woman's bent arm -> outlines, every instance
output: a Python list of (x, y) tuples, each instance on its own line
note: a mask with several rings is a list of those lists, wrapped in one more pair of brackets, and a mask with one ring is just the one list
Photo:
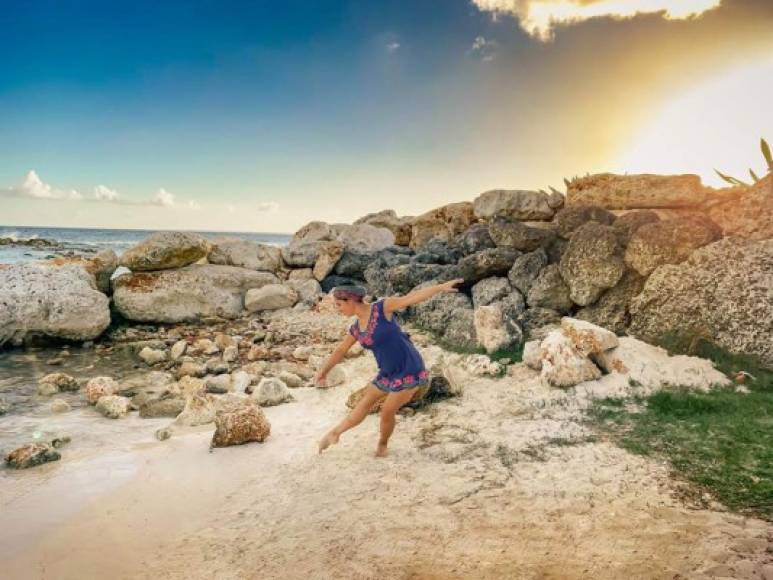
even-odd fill
[(346, 353), (357, 340), (352, 336), (348, 334), (328, 358), (318, 372), (315, 378), (315, 382), (324, 382), (324, 379), (328, 372), (340, 362)]
[(409, 306), (423, 302), (430, 299), (438, 294), (446, 292), (458, 292), (456, 286), (464, 281), (463, 279), (456, 279), (450, 281), (413, 291), (406, 295), (386, 298), (384, 302), (384, 309), (387, 314), (397, 311), (401, 311)]

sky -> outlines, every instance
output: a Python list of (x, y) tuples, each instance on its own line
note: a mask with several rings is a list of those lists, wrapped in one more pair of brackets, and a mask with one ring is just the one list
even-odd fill
[(563, 179), (588, 173), (698, 173), (707, 185), (722, 186), (713, 168), (747, 179), (749, 168), (764, 174), (758, 139), (773, 137), (773, 0), (285, 0), (279, 1), (191, 0), (86, 2), (82, 0), (4, 0), (0, 18), (0, 225), (22, 225), (269, 232), (293, 232), (308, 221), (349, 222), (367, 213), (389, 208), (413, 216), (446, 203), (471, 200), (487, 189), (564, 189)]

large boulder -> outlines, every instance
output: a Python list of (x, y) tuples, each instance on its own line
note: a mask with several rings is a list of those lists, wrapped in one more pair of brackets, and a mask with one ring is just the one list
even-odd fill
[(501, 277), (492, 277), (484, 279), (477, 283), (472, 288), (472, 300), (475, 308), (488, 305), (500, 300), (511, 294), (512, 289), (507, 278)]
[(280, 284), (270, 284), (260, 288), (248, 290), (245, 296), (245, 308), (250, 312), (255, 312), (269, 310), (274, 310), (291, 307), (296, 304), (299, 298), (298, 293), (290, 287)]
[(413, 217), (398, 217), (394, 210), (389, 209), (380, 212), (368, 214), (355, 221), (353, 225), (365, 224), (381, 228), (387, 229), (393, 233), (395, 239), (394, 244), (407, 247), (410, 243)]
[(322, 287), (315, 279), (308, 279), (306, 280), (289, 280), (284, 283), (285, 285), (293, 290), (297, 293), (299, 301), (311, 306), (315, 305), (318, 301), (322, 294)]
[(281, 249), (281, 255), (284, 262), (289, 266), (295, 268), (313, 268), (319, 255), (320, 249), (322, 243), (316, 239), (311, 241), (294, 241)]
[(501, 247), (510, 248), (526, 252), (530, 252), (542, 247), (548, 247), (556, 235), (555, 230), (548, 227), (532, 227), (518, 221), (512, 221), (501, 217), (497, 217), (490, 223), (489, 228), (490, 235), (497, 247)]
[(518, 289), (522, 294), (527, 295), (531, 287), (537, 278), (539, 274), (548, 264), (548, 256), (544, 249), (540, 249), (522, 255), (517, 258), (508, 273), (508, 278), (512, 286)]
[(617, 336), (612, 332), (606, 329), (588, 322), (572, 318), (566, 317), (561, 320), (561, 332), (571, 340), (575, 348), (582, 354), (586, 356), (605, 352), (618, 346), (619, 342)]
[(435, 280), (440, 282), (454, 279), (459, 276), (459, 270), (454, 266), (433, 264), (409, 263), (410, 264), (398, 265), (388, 269), (386, 273), (386, 281), (389, 292), (376, 294), (383, 295), (395, 293), (401, 294), (405, 294), (411, 291), (414, 287), (431, 280)]
[(633, 271), (627, 270), (617, 285), (603, 293), (597, 302), (581, 309), (575, 314), (576, 318), (590, 322), (608, 329), (618, 334), (624, 333), (630, 323), (631, 318), (630, 309), (630, 302), (642, 291), (646, 279)]
[(444, 293), (437, 295), (431, 299), (411, 307), (409, 314), (418, 326), (432, 332), (449, 345), (464, 348), (472, 349), (477, 347), (477, 339), (475, 335), (474, 314), (470, 298), (461, 293)]
[(209, 249), (206, 240), (198, 234), (186, 232), (156, 232), (135, 246), (124, 252), (120, 259), (120, 265), (136, 272), (180, 268), (194, 263), (207, 255)]
[(708, 215), (723, 231), (725, 236), (731, 236), (754, 240), (768, 239), (773, 238), (773, 171), (754, 185), (748, 188), (734, 188), (732, 194), (724, 196), (722, 201), (710, 205), (708, 209)]
[(553, 222), (557, 229), (558, 234), (565, 239), (569, 239), (574, 231), (582, 225), (591, 221), (597, 222), (601, 224), (610, 225), (616, 220), (615, 215), (603, 208), (598, 206), (584, 204), (564, 207), (556, 215)]
[(446, 205), (427, 212), (413, 219), (410, 247), (414, 249), (419, 248), (432, 239), (438, 239), (442, 241), (449, 242), (469, 228), (475, 221), (472, 202), (460, 202)]
[[(383, 253), (358, 253), (345, 251), (335, 265), (333, 271), (336, 275), (344, 277), (360, 278), (364, 278), (364, 273), (367, 268), (373, 261), (377, 260)], [(389, 256), (393, 255), (385, 251), (383, 252)]]
[(505, 315), (501, 304), (496, 303), (476, 308), (474, 312), (474, 321), (476, 334), (479, 344), (490, 354), (502, 349), (512, 348), (520, 344), (523, 339), (522, 331), (515, 321)]
[(672, 208), (691, 208), (699, 206), (709, 198), (709, 190), (703, 187), (700, 178), (696, 175), (678, 175), (666, 176), (646, 174), (630, 175), (618, 175), (606, 173), (577, 178), (567, 184), (566, 206), (580, 204), (593, 204), (608, 209), (649, 209)]
[(627, 246), (634, 233), (642, 226), (660, 221), (660, 217), (655, 211), (649, 210), (634, 210), (626, 213), (617, 217), (612, 225), (617, 232), (621, 245)]
[(126, 416), (131, 408), (131, 401), (129, 398), (117, 395), (106, 395), (98, 399), (95, 407), (97, 411), (107, 418), (116, 419)]
[(441, 264), (445, 265), (457, 263), (461, 256), (460, 250), (453, 245), (437, 239), (433, 239), (428, 242), (419, 249), (412, 258), (412, 261), (422, 263)]
[(679, 265), (665, 265), (656, 269), (648, 279), (642, 291), (631, 303), (632, 322), (629, 331), (634, 335), (650, 342), (656, 342), (666, 334), (676, 334), (706, 339), (732, 352), (756, 355), (765, 365), (773, 366), (773, 251), (773, 240), (747, 241), (729, 238), (713, 243), (694, 252), (687, 261)]
[(244, 444), (250, 442), (263, 442), (270, 435), (270, 423), (261, 409), (255, 404), (246, 403), (229, 410), (218, 412), (215, 418), (216, 429), (211, 442), (211, 447), (221, 447)]
[(538, 307), (550, 309), (562, 312), (567, 312), (572, 308), (573, 303), (570, 297), (570, 290), (560, 273), (558, 265), (553, 264), (542, 269), (537, 277), (531, 285), (526, 296), (527, 303), (532, 307)]
[(354, 225), (340, 224), (336, 224), (332, 227), (335, 234), (335, 240), (339, 241), (343, 243), (346, 251), (360, 253), (370, 253), (377, 252), (392, 247), (396, 241), (394, 233), (388, 229), (383, 227), (377, 227), (373, 225), (363, 223)]
[(540, 343), (540, 353), (541, 375), (542, 379), (552, 386), (561, 387), (571, 387), (583, 382), (600, 378), (602, 373), (591, 360), (576, 348), (571, 338), (560, 331), (553, 331)]
[(344, 253), (344, 244), (339, 241), (322, 242), (319, 247), (318, 254), (312, 272), (315, 279), (320, 282), (326, 278), (333, 270), (335, 266)]
[(625, 263), (643, 276), (647, 276), (660, 265), (669, 264), (677, 264), (688, 258), (693, 251), (720, 238), (721, 232), (718, 226), (709, 219), (699, 214), (695, 214), (646, 224), (637, 229), (631, 238), (625, 253)]
[(459, 261), (458, 266), (459, 273), (466, 283), (471, 284), (488, 277), (506, 275), (512, 267), (516, 258), (521, 254), (517, 250), (513, 250), (509, 248), (492, 248), (466, 256)]
[(615, 230), (610, 226), (591, 221), (579, 227), (573, 234), (567, 248), (560, 261), (560, 272), (569, 287), (572, 301), (581, 306), (585, 306), (594, 303), (606, 289), (613, 287), (619, 282), (625, 270), (622, 248), (619, 244)]
[(496, 245), (490, 235), (489, 228), (487, 224), (478, 223), (473, 225), (453, 240), (453, 245), (460, 250), (463, 255), (468, 255), (490, 248), (494, 248)]
[(282, 261), (281, 248), (279, 247), (231, 237), (221, 237), (212, 242), (208, 258), (209, 263), (214, 264), (240, 267), (258, 271), (277, 273), (283, 266)]
[(101, 292), (109, 295), (111, 292), (111, 278), (118, 266), (118, 258), (115, 252), (111, 249), (107, 249), (99, 252), (91, 258), (76, 256), (59, 257), (41, 262), (42, 265), (53, 267), (59, 267), (70, 264), (79, 265), (94, 277), (97, 289)]
[(73, 340), (90, 340), (100, 335), (110, 323), (109, 299), (97, 289), (94, 277), (80, 266), (73, 264), (53, 268), (34, 263), (21, 263), (14, 265), (0, 264), (0, 344), (11, 338), (20, 339), (28, 333)]
[(244, 309), (244, 294), (250, 289), (258, 288), (279, 282), (277, 277), (270, 273), (229, 266), (215, 265), (192, 265), (178, 270), (132, 273), (121, 275), (114, 280), (114, 304), (120, 314), (130, 320), (174, 323), (209, 316), (217, 316), (225, 318), (235, 318), (241, 315)]
[(523, 221), (531, 220), (535, 221), (550, 220), (554, 215), (556, 210), (563, 202), (562, 196), (552, 195), (541, 191), (505, 190), (500, 189), (484, 192), (474, 200), (474, 213), (477, 218), (490, 220), (496, 217), (503, 217)]

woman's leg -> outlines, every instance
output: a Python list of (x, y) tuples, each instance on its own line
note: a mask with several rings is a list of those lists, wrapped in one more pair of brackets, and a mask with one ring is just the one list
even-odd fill
[(355, 407), (347, 417), (325, 435), (319, 444), (319, 451), (320, 453), (330, 446), (337, 443), (341, 434), (350, 429), (360, 424), (369, 413), (375, 403), (386, 395), (372, 384), (369, 384), (363, 396)]
[(376, 457), (385, 457), (387, 454), (387, 447), (389, 439), (395, 427), (395, 417), (396, 413), (400, 408), (411, 400), (415, 393), (415, 389), (413, 388), (388, 394), (386, 399), (382, 407), (380, 418), (380, 433), (379, 440), (376, 452)]

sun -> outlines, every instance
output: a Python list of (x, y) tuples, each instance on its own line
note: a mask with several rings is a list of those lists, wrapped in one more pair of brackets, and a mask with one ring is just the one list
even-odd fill
[(759, 175), (766, 173), (765, 163), (759, 149), (759, 141), (761, 137), (773, 143), (773, 57), (736, 68), (710, 79), (667, 102), (622, 151), (613, 165), (615, 172), (672, 174), (693, 173), (700, 175), (705, 184), (721, 188), (728, 185), (716, 175), (714, 168), (748, 182), (750, 178), (749, 171), (750, 167)]

